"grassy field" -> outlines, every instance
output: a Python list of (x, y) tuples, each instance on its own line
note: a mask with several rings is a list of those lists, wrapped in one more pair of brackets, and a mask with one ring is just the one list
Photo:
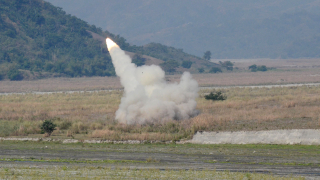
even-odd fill
[(40, 95), (32, 94), (19, 95), (15, 94), (11, 95), (0, 96), (0, 136), (18, 136), (41, 137), (39, 125), (46, 119), (49, 119), (58, 125), (57, 130), (53, 132), (52, 136), (58, 138), (94, 139), (117, 140), (157, 140), (164, 141), (186, 139), (192, 138), (193, 134), (198, 130), (213, 131), (267, 130), (284, 129), (318, 129), (320, 126), (320, 121), (319, 117), (320, 111), (320, 87), (315, 86), (311, 87), (303, 86), (301, 87), (271, 88), (234, 88), (222, 90), (224, 94), (228, 97), (227, 100), (216, 102), (205, 100), (203, 96), (213, 90), (202, 90), (199, 92), (200, 96), (197, 100), (197, 108), (200, 112), (199, 115), (190, 119), (179, 121), (171, 120), (158, 124), (136, 125), (126, 125), (117, 123), (114, 116), (120, 102), (122, 91), (101, 92), (65, 93), (44, 94)]
[[(230, 59), (220, 60), (211, 60), (214, 62), (231, 60), (230, 61), (234, 63), (234, 70), (216, 74), (204, 73), (206, 74), (193, 74), (193, 77), (196, 79), (200, 86), (233, 86), (238, 85), (277, 84), (300, 83), (320, 82), (319, 78), (320, 74), (320, 59), (236, 59), (238, 60)], [(42, 92), (53, 91), (78, 91), (76, 90), (84, 91), (97, 90), (120, 89), (122, 88), (118, 77), (83, 77), (81, 78), (53, 78), (30, 81), (0, 81), (0, 93), (21, 92), (27, 92), (38, 91)], [(264, 65), (271, 69), (265, 72), (249, 72), (248, 67), (253, 64)], [(165, 79), (169, 82), (176, 82), (180, 81), (180, 74), (175, 75), (167, 75)]]
[[(277, 84), (300, 83), (320, 82), (319, 78), (320, 74), (320, 69), (316, 68), (304, 68), (302, 69), (277, 69), (264, 72), (252, 72), (240, 70), (234, 70), (234, 72), (227, 72), (215, 74), (193, 74), (193, 77), (196, 79), (200, 86), (225, 86), (248, 85), (256, 85)], [(92, 78), (83, 77), (81, 78), (59, 78), (45, 79), (30, 81), (0, 81), (0, 93), (23, 92), (29, 92), (38, 91), (42, 92), (55, 91), (86, 91), (99, 90), (118, 89), (122, 89), (119, 79), (116, 77), (90, 77)], [(168, 75), (165, 79), (170, 83), (179, 82), (181, 75)]]
[[(134, 125), (125, 125), (117, 123), (114, 117), (122, 96), (122, 90), (93, 92), (85, 92), (95, 90), (122, 89), (119, 79), (114, 77), (99, 77), (85, 78), (65, 78), (47, 79), (32, 81), (0, 81), (0, 93), (6, 92), (57, 91), (85, 91), (76, 93), (28, 94), (13, 94), (0, 96), (0, 137), (46, 137), (41, 131), (40, 126), (44, 120), (52, 120), (57, 126), (51, 137), (57, 139), (97, 140), (145, 140), (145, 144), (89, 144), (85, 143), (65, 144), (58, 142), (30, 142), (0, 141), (0, 179), (50, 179), (54, 178), (67, 179), (211, 179), (304, 179), (289, 174), (300, 172), (310, 175), (319, 170), (319, 146), (281, 145), (210, 145), (174, 144), (175, 140), (191, 139), (196, 131), (202, 130), (209, 131), (242, 131), (289, 129), (320, 129), (320, 87), (314, 86), (275, 88), (231, 88), (221, 90), (228, 98), (224, 101), (214, 102), (203, 99), (205, 95), (213, 90), (200, 90), (197, 102), (197, 108), (201, 114), (190, 119), (179, 121), (171, 120), (158, 124)], [(319, 82), (320, 70), (318, 60), (308, 60), (250, 61), (236, 61), (234, 72), (226, 72), (218, 74), (197, 74), (193, 75), (201, 86), (215, 86), (256, 85)], [(249, 72), (246, 67), (253, 64), (262, 65), (275, 68), (266, 72)], [(180, 75), (171, 75), (166, 77), (167, 82), (176, 82), (180, 81)], [(160, 143), (147, 143), (157, 139)], [(163, 141), (174, 141), (168, 145)], [(254, 173), (263, 170), (264, 174)], [(274, 172), (282, 177), (271, 175)]]
[(255, 179), (260, 180), (264, 179), (273, 180), (301, 180), (306, 179), (301, 177), (278, 177), (278, 176), (254, 173), (238, 173), (227, 171), (222, 172), (218, 171), (206, 170), (199, 171), (195, 170), (165, 170), (153, 169), (143, 170), (139, 169), (119, 168), (112, 169), (110, 168), (88, 167), (70, 167), (65, 166), (61, 167), (53, 167), (48, 168), (30, 167), (20, 167), (4, 168), (0, 168), (0, 179), (49, 179), (53, 178), (58, 179), (174, 179), (237, 179), (248, 180)]
[[(54, 178), (81, 178), (85, 179), (90, 178), (120, 178), (139, 179), (143, 178), (156, 179), (249, 179), (305, 179), (298, 177), (301, 172), (311, 172), (319, 168), (319, 146), (287, 145), (205, 145), (185, 144), (181, 145), (173, 144), (141, 144), (137, 145), (127, 144), (85, 144), (81, 143), (71, 144), (65, 144), (54, 142), (26, 142), (2, 141), (0, 148), (0, 179), (23, 179), (28, 178), (33, 179)], [(225, 171), (230, 168), (232, 171)], [(279, 171), (282, 177), (279, 176)], [(264, 174), (255, 173), (259, 172)]]

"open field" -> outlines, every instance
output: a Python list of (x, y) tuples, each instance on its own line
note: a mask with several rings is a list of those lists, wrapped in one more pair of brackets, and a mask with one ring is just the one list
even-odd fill
[[(285, 60), (281, 59), (269, 60), (271, 59), (233, 60), (229, 60), (235, 63), (235, 68), (233, 72), (227, 72), (215, 74), (193, 74), (193, 76), (198, 82), (200, 86), (227, 86), (250, 85), (282, 84), (320, 82), (320, 59), (291, 59)], [(31, 81), (0, 81), (0, 93), (21, 92), (31, 92), (35, 91), (39, 92), (70, 91), (86, 91), (99, 90), (118, 89), (122, 89), (119, 78), (117, 77), (83, 77), (81, 78), (57, 78), (43, 79)], [(272, 70), (264, 72), (250, 72), (247, 67), (253, 64), (265, 65)], [(181, 75), (167, 75), (165, 79), (169, 82), (178, 82)], [(215, 62), (227, 60), (211, 60)]]
[(186, 144), (182, 145), (172, 144), (141, 144), (137, 145), (123, 144), (85, 144), (81, 143), (73, 144), (64, 144), (53, 142), (26, 142), (2, 141), (0, 148), (0, 177), (13, 178), (17, 176), (28, 177), (66, 177), (72, 175), (85, 178), (90, 177), (108, 177), (113, 178), (128, 176), (134, 178), (137, 176), (142, 177), (148, 177), (152, 179), (158, 177), (163, 179), (170, 178), (190, 179), (192, 177), (199, 179), (283, 179), (288, 179), (280, 176), (285, 176), (289, 179), (299, 179), (298, 176), (303, 176), (320, 177), (319, 171), (320, 167), (319, 160), (319, 146), (283, 145), (202, 145)]
[(235, 64), (233, 65), (241, 69), (248, 69), (248, 67), (254, 64), (258, 65), (259, 66), (264, 65), (268, 67), (286, 70), (293, 69), (305, 69), (318, 68), (320, 67), (320, 63), (319, 59), (266, 59), (260, 58), (262, 59), (212, 59), (211, 62), (218, 63), (220, 62), (218, 61), (230, 61)]
[(200, 95), (197, 101), (197, 108), (201, 114), (190, 119), (181, 121), (170, 120), (159, 124), (135, 125), (127, 125), (119, 124), (115, 121), (114, 116), (120, 102), (123, 91), (71, 93), (73, 94), (64, 93), (44, 94), (40, 95), (34, 94), (0, 96), (0, 136), (42, 137), (39, 125), (46, 119), (50, 119), (59, 126), (53, 133), (53, 138), (99, 139), (112, 140), (156, 140), (165, 141), (185, 139), (190, 139), (196, 131), (243, 131), (266, 130), (291, 129), (319, 129), (320, 125), (320, 121), (319, 117), (320, 111), (320, 87), (316, 86), (311, 87), (305, 86), (300, 87), (254, 88), (233, 88), (221, 90), (228, 98), (224, 101), (214, 102), (203, 99), (204, 94), (208, 93), (213, 90), (206, 89), (200, 91)]
[[(0, 137), (45, 137), (45, 134), (41, 134), (40, 125), (46, 119), (52, 120), (58, 126), (50, 138), (57, 139), (76, 139), (81, 142), (85, 140), (141, 140), (147, 143), (156, 140), (162, 144), (87, 144), (83, 143), (71, 144), (62, 144), (58, 142), (28, 142), (0, 141), (0, 179), (9, 179), (33, 177), (49, 178), (53, 177), (106, 178), (110, 179), (115, 178), (129, 177), (164, 178), (169, 177), (202, 179), (207, 177), (221, 179), (278, 179), (273, 175), (290, 176), (320, 177), (319, 146), (277, 145), (210, 145), (174, 144), (178, 140), (191, 139), (196, 131), (249, 131), (291, 129), (320, 129), (320, 86), (257, 88), (243, 88), (235, 87), (221, 90), (228, 98), (224, 101), (214, 102), (205, 100), (204, 95), (209, 93), (213, 89), (201, 89), (197, 101), (197, 108), (201, 114), (193, 118), (181, 121), (169, 120), (160, 124), (132, 125), (125, 125), (117, 123), (114, 118), (115, 113), (118, 108), (122, 94), (121, 86), (118, 78), (112, 77), (94, 77), (92, 78), (68, 78), (46, 79), (34, 81), (0, 81), (0, 93), (7, 92), (26, 92), (85, 91), (72, 93), (32, 94), (31, 93), (0, 95)], [(277, 68), (266, 72), (249, 72), (243, 68), (253, 64), (272, 66), (251, 61), (236, 64), (239, 68), (231, 72), (226, 72), (218, 74), (197, 74), (193, 75), (200, 85), (213, 87), (218, 86), (257, 85), (320, 82), (318, 61), (310, 60), (306, 65), (288, 66), (288, 62), (280, 61), (273, 66)], [(165, 78), (170, 82), (178, 82), (181, 75), (172, 75)], [(85, 92), (95, 90), (107, 90), (117, 89), (113, 91), (107, 91)], [(169, 140), (172, 144), (165, 144)]]
[(213, 170), (199, 170), (201, 171), (193, 170), (168, 170), (150, 169), (146, 170), (142, 169), (118, 168), (84, 167), (69, 167), (65, 166), (59, 167), (42, 167), (35, 166), (31, 167), (13, 167), (0, 169), (0, 178), (7, 179), (45, 179), (49, 178), (70, 179), (134, 179), (173, 179), (171, 180), (180, 179), (240, 179), (247, 180), (252, 179), (287, 180), (301, 180), (305, 179), (301, 177), (278, 177), (273, 175), (269, 175), (254, 173), (238, 173), (227, 171), (222, 172)]
[[(265, 72), (230, 72), (214, 74), (193, 74), (193, 76), (202, 87), (210, 86), (228, 86), (251, 85), (285, 84), (300, 83), (320, 82), (320, 69), (314, 68), (309, 69), (295, 70), (273, 70)], [(84, 77), (82, 78), (63, 78), (45, 79), (30, 81), (0, 81), (0, 93), (34, 92), (32, 91), (41, 92), (68, 91), (86, 91), (99, 90), (122, 89), (119, 78), (113, 77), (96, 77), (88, 78)], [(168, 82), (180, 82), (180, 75), (168, 75), (166, 78)]]

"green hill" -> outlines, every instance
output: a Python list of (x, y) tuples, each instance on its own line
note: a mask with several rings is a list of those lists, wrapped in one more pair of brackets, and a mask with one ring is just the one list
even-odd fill
[[(114, 68), (104, 42), (102, 44), (100, 39), (93, 36), (97, 35), (103, 37), (110, 37), (116, 41), (123, 49), (133, 52), (137, 52), (159, 58), (165, 61), (175, 59), (180, 66), (182, 60), (204, 61), (200, 59), (182, 52), (173, 48), (160, 45), (132, 46), (126, 42), (124, 38), (112, 34), (107, 31), (103, 32), (102, 29), (88, 23), (76, 17), (66, 13), (60, 8), (54, 6), (49, 3), (42, 0), (0, 0), (0, 12), (1, 16), (0, 21), (0, 79), (7, 78), (13, 80), (19, 80), (25, 78), (29, 79), (46, 77), (59, 76), (77, 77), (84, 76), (111, 76), (115, 75)], [(163, 49), (157, 49), (158, 46)]]

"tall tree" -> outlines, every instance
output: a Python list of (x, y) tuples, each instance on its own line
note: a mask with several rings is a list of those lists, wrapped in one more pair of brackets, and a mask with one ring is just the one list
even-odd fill
[(211, 58), (211, 52), (210, 51), (206, 51), (204, 54), (203, 59), (208, 60), (208, 62)]

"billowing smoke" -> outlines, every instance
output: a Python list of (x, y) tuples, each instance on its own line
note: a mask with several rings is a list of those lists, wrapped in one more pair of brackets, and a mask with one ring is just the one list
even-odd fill
[(165, 80), (165, 73), (159, 66), (153, 65), (149, 66), (145, 65), (140, 67), (131, 62), (131, 58), (122, 51), (117, 44), (108, 38), (106, 41), (116, 73), (120, 77), (121, 83), (124, 87), (124, 96), (122, 97), (120, 106), (116, 113), (116, 118), (120, 123), (133, 124), (156, 123), (172, 119), (179, 120), (187, 119), (197, 114), (196, 107), (196, 99), (198, 95), (198, 83), (194, 80), (189, 72), (184, 72), (179, 83), (171, 84), (167, 84)]

